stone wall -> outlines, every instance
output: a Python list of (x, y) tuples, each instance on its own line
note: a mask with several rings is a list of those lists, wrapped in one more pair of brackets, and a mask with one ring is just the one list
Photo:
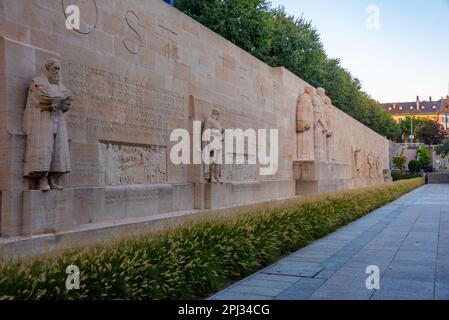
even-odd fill
[[(115, 221), (119, 219), (148, 217), (167, 212), (224, 207), (307, 194), (380, 184), (389, 178), (389, 145), (387, 140), (334, 107), (331, 111), (335, 128), (328, 161), (305, 163), (297, 160), (296, 104), (307, 83), (284, 68), (271, 68), (195, 21), (160, 0), (109, 0), (83, 1), (81, 7), (81, 31), (66, 30), (63, 7), (74, 2), (69, 0), (0, 1), (0, 146), (1, 236), (65, 231), (90, 223)], [(47, 57), (57, 57), (62, 61), (63, 83), (75, 93), (73, 107), (67, 116), (72, 172), (63, 179), (64, 191), (43, 192), (32, 190), (22, 176), (26, 137), (22, 129), (22, 120), (28, 85), (42, 63)], [(225, 186), (204, 184), (201, 165), (174, 166), (168, 159), (169, 151), (173, 145), (168, 139), (172, 129), (185, 128), (192, 132), (192, 120), (206, 121), (214, 107), (221, 111), (223, 126), (229, 128), (279, 129), (279, 170), (275, 176), (262, 176), (250, 165), (224, 167)], [(134, 161), (136, 154), (143, 157), (139, 164)]]

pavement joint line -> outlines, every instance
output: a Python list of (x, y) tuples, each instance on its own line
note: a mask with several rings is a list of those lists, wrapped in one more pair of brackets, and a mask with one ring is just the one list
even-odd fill
[[(289, 268), (301, 270), (309, 262), (325, 268), (312, 277), (301, 275), (289, 277), (290, 285), (280, 287), (279, 294), (271, 289), (270, 294), (277, 294), (274, 299), (332, 299), (381, 300), (390, 298), (417, 299), (438, 299), (445, 296), (447, 288), (442, 286), (442, 275), (449, 266), (445, 261), (446, 257), (445, 251), (449, 249), (449, 235), (446, 239), (449, 228), (449, 210), (442, 204), (426, 205), (433, 199), (441, 199), (449, 195), (449, 184), (436, 189), (434, 185), (425, 185), (381, 208), (373, 211), (298, 250), (290, 255), (242, 280), (222, 291), (224, 299), (231, 288), (237, 285), (244, 285), (246, 281), (257, 275), (267, 275), (266, 270), (285, 260)], [(380, 278), (381, 282), (381, 289), (365, 292), (362, 281), (366, 275), (360, 275), (360, 281), (347, 282), (344, 278), (359, 273), (370, 260), (377, 261), (381, 270)], [(327, 243), (332, 244), (334, 239), (340, 243), (334, 253), (322, 255)], [(294, 261), (308, 258), (307, 255), (319, 257), (314, 261)], [(220, 299), (220, 292), (214, 295), (214, 299)], [(249, 298), (258, 292), (249, 292)], [(433, 192), (435, 197), (427, 197), (427, 195)], [(329, 270), (324, 267), (325, 263), (329, 263)], [(325, 256), (321, 263), (320, 256)], [(338, 283), (340, 276), (343, 282)]]
[[(390, 268), (398, 253), (403, 246), (404, 243), (411, 232), (411, 231), (416, 224), (419, 218), (424, 210), (424, 205), (416, 216), (414, 220), (414, 222), (410, 228), (407, 234), (402, 241), (401, 244), (395, 253), (395, 254), (392, 259), (385, 272), (381, 277), (380, 281), (381, 285), (381, 289), (382, 287), (382, 282), (385, 277), (385, 275)], [(376, 291), (380, 291), (379, 290), (375, 290), (371, 295), (369, 299), (370, 300), (372, 300)], [(404, 209), (403, 212), (406, 212), (406, 209)]]
[(438, 259), (438, 253), (439, 253), (441, 229), (442, 223), (441, 224), (442, 216), (441, 207), (440, 205), (439, 216), (439, 220), (438, 237), (437, 248), (435, 265), (434, 280), (435, 278), (434, 285), (433, 298), (436, 299), (436, 289), (437, 277)]

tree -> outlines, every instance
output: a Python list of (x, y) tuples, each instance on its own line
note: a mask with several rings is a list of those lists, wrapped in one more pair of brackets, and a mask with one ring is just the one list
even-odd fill
[(422, 166), (420, 162), (416, 160), (413, 160), (409, 162), (408, 167), (410, 172), (413, 173), (417, 173), (421, 172), (422, 168)]
[(441, 144), (435, 147), (435, 151), (437, 155), (442, 156), (443, 159), (447, 157), (449, 154), (449, 139), (444, 139)]
[(264, 60), (269, 52), (272, 32), (273, 32), (273, 20), (270, 11), (270, 2), (266, 0), (178, 0), (174, 3), (177, 8), (246, 51), (258, 58)]
[(406, 168), (405, 167), (405, 163), (407, 162), (407, 158), (403, 155), (402, 154), (393, 158), (393, 163), (396, 168), (402, 173), (404, 172)]
[(418, 131), (419, 136), (421, 141), (430, 146), (431, 145), (436, 145), (440, 143), (444, 139), (445, 135), (444, 128), (437, 123), (435, 122), (428, 122), (428, 123), (421, 127)]
[(421, 163), (422, 167), (422, 168), (426, 168), (430, 166), (432, 163), (432, 158), (431, 153), (429, 149), (425, 147), (421, 147), (418, 151), (416, 156), (418, 161)]
[(408, 136), (411, 134), (412, 122), (413, 120), (413, 126), (415, 138), (417, 140), (422, 140), (419, 133), (420, 129), (424, 126), (430, 123), (433, 123), (433, 121), (425, 119), (414, 117), (416, 116), (406, 116), (404, 120), (399, 123), (401, 133), (404, 133), (404, 135)]

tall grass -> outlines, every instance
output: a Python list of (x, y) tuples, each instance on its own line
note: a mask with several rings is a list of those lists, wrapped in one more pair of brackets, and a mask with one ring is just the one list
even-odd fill
[[(229, 281), (237, 280), (274, 262), (281, 256), (287, 254), (388, 203), (423, 184), (422, 179), (415, 179), (367, 189), (349, 191), (303, 200), (299, 199), (236, 210), (206, 213), (197, 221), (191, 221), (180, 227), (162, 232), (148, 232), (141, 236), (124, 238), (105, 245), (82, 249), (73, 249), (55, 254), (16, 261), (0, 261), (0, 298), (7, 299), (185, 299), (205, 296), (218, 290)], [(79, 290), (67, 291), (65, 287), (67, 275), (65, 271), (68, 265), (77, 265), (81, 273)]]

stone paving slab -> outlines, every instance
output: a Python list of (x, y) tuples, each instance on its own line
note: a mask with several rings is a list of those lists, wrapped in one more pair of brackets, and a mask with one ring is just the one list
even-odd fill
[[(225, 289), (209, 299), (217, 300), (342, 300), (449, 300), (449, 185), (426, 185), (377, 210), (298, 251), (278, 262)], [(381, 278), (379, 290), (369, 290), (366, 286), (366, 268), (372, 265), (379, 266)]]

